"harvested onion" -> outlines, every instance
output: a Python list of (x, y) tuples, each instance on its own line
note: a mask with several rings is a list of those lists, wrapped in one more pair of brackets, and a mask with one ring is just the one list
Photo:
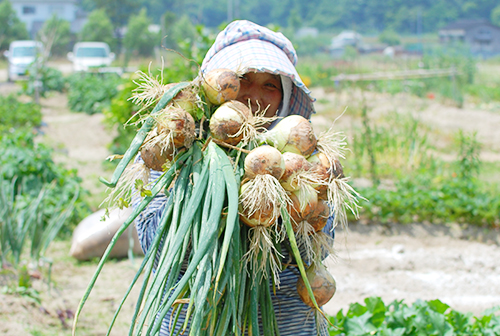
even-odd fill
[(172, 147), (161, 148), (159, 144), (157, 143), (151, 146), (145, 146), (141, 148), (141, 157), (143, 160), (145, 165), (149, 168), (154, 170), (161, 171), (166, 167), (168, 167), (168, 163), (171, 162), (174, 157), (174, 148)]
[(256, 176), (268, 174), (279, 180), (282, 176), (285, 170), (285, 163), (282, 155), (276, 148), (266, 145), (253, 149), (247, 156), (244, 163), (245, 169), (245, 176), (251, 179), (255, 178)]
[(288, 191), (294, 191), (299, 189), (300, 185), (299, 181), (300, 177), (300, 174), (309, 171), (312, 165), (307, 161), (305, 157), (299, 154), (288, 152), (284, 152), (283, 157), (285, 164), (285, 171), (283, 175), (280, 179), (280, 182), (284, 189)]
[[(317, 305), (320, 307), (327, 303), (332, 298), (336, 291), (336, 283), (332, 275), (328, 271), (325, 266), (320, 263), (314, 262), (306, 269), (306, 276), (311, 286)], [(297, 291), (302, 301), (307, 305), (314, 308), (314, 304), (308, 292), (302, 277), (299, 277), (297, 284)]]
[(232, 100), (222, 104), (211, 116), (209, 125), (212, 137), (234, 146), (238, 144), (244, 137), (244, 126), (253, 118), (250, 109), (244, 104), (236, 100)]
[(261, 141), (271, 144), (281, 152), (290, 152), (298, 154), (308, 158), (314, 151), (316, 147), (317, 140), (310, 122), (305, 118), (299, 115), (291, 115), (284, 118), (272, 129), (261, 134)]
[(176, 148), (182, 148), (180, 147), (190, 148), (195, 138), (195, 123), (193, 118), (189, 113), (182, 109), (176, 108), (166, 108), (163, 113), (161, 113), (156, 117), (157, 125), (157, 132), (160, 139), (160, 145), (163, 147), (167, 147), (171, 144)]
[(330, 207), (328, 205), (327, 201), (323, 200), (318, 200), (316, 206), (311, 213), (307, 216), (306, 220), (314, 229), (317, 232), (323, 229), (326, 225), (331, 213)]
[(202, 86), (206, 96), (210, 103), (215, 105), (219, 105), (227, 101), (236, 99), (240, 88), (240, 84), (238, 75), (233, 70), (221, 68), (219, 69), (215, 69), (210, 71), (203, 77)]

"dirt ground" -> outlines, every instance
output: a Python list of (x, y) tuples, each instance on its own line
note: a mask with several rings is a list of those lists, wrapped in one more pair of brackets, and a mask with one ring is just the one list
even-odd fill
[[(481, 229), (463, 229), (457, 225), (439, 226), (419, 224), (382, 226), (351, 223), (348, 234), (341, 229), (337, 230), (335, 245), (338, 255), (325, 261), (337, 282), (337, 293), (324, 308), (328, 314), (334, 314), (340, 309), (348, 309), (349, 303), (358, 302), (369, 296), (380, 296), (386, 303), (398, 299), (410, 303), (417, 299), (439, 299), (455, 309), (481, 314), (484, 310), (500, 304), (500, 232)], [(68, 256), (70, 241), (58, 241), (51, 248), (47, 256), (54, 262), (51, 270), (52, 288), (47, 290), (46, 267), (40, 279), (33, 278), (33, 286), (41, 292), (42, 305), (33, 304), (25, 297), (0, 293), (0, 335), (69, 335), (74, 313), (86, 287), (96, 268), (96, 262), (79, 262)], [(103, 168), (102, 162), (110, 153), (106, 150), (112, 134), (102, 125), (102, 116), (73, 113), (67, 110), (65, 95), (54, 94), (42, 101), (42, 110), (46, 124), (44, 140), (56, 147), (58, 160), (78, 169), (86, 187), (99, 199), (105, 190), (98, 180), (99, 176), (109, 177), (111, 173)], [(500, 112), (484, 110), (468, 107), (461, 109), (403, 96), (389, 97), (382, 95), (374, 95), (369, 99), (374, 115), (397, 106), (417, 106), (422, 118), (445, 133), (451, 133), (460, 128), (477, 131), (480, 139), (484, 144), (483, 157), (492, 161), (500, 161)], [(76, 335), (103, 335), (140, 262), (139, 258), (134, 260), (112, 260), (106, 264), (83, 310)], [(347, 105), (349, 98), (318, 89), (313, 91), (318, 100), (318, 113), (313, 119), (313, 124), (319, 129), (331, 124)], [(133, 311), (137, 292), (133, 291), (114, 328), (113, 336), (126, 334)], [(349, 111), (335, 124), (338, 129), (349, 128)], [(0, 95), (14, 90), (11, 85), (0, 83)]]

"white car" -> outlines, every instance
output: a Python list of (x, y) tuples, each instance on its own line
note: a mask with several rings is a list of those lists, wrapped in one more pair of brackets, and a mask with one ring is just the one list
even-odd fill
[(8, 61), (8, 80), (10, 81), (22, 78), (26, 76), (29, 66), (36, 60), (37, 56), (41, 54), (43, 50), (43, 46), (41, 42), (30, 40), (20, 40), (11, 42), (9, 46), (9, 50), (5, 51), (4, 54)]
[(68, 59), (73, 62), (73, 69), (75, 72), (88, 71), (94, 68), (105, 67), (109, 67), (115, 58), (115, 54), (111, 52), (108, 44), (103, 42), (81, 42), (75, 44), (73, 51), (67, 54)]

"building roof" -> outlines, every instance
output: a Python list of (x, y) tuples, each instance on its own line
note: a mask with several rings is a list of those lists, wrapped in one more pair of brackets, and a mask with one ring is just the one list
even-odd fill
[(498, 29), (500, 29), (500, 27), (493, 25), (489, 20), (485, 19), (464, 19), (462, 20), (458, 20), (449, 24), (445, 26), (440, 29), (441, 31), (446, 30), (468, 30), (474, 28), (478, 26), (489, 26)]

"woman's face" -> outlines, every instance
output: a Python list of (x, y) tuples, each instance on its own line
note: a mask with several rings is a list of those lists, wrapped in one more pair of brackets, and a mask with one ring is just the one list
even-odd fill
[(263, 72), (248, 72), (240, 77), (240, 89), (236, 100), (248, 105), (249, 103), (253, 113), (260, 112), (267, 108), (265, 115), (267, 117), (271, 117), (275, 115), (281, 102), (283, 94), (280, 76)]

